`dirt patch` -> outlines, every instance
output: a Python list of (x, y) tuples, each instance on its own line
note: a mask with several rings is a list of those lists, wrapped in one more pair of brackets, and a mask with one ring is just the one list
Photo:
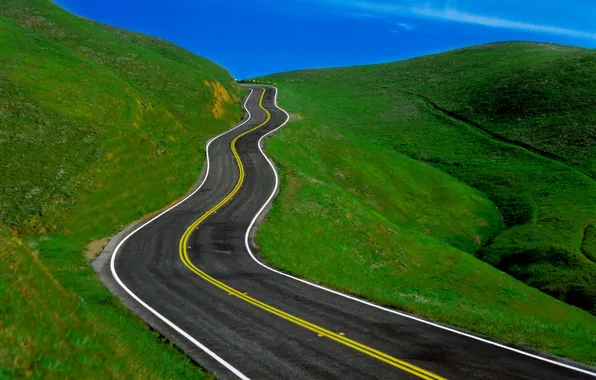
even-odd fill
[(88, 245), (86, 250), (85, 253), (85, 257), (87, 261), (91, 262), (95, 260), (101, 253), (102, 252), (104, 247), (106, 246), (110, 239), (109, 237), (108, 237), (93, 241)]
[(214, 93), (214, 102), (212, 106), (211, 113), (216, 119), (220, 119), (224, 117), (224, 105), (233, 101), (226, 89), (218, 82), (205, 79), (204, 84), (212, 89)]
[(290, 122), (294, 122), (303, 120), (306, 118), (302, 115), (297, 113), (290, 113)]

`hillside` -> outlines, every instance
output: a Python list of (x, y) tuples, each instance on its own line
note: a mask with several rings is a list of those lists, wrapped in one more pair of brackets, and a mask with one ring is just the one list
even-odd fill
[[(174, 347), (156, 343), (157, 337), (148, 331), (131, 316), (123, 313), (122, 318), (129, 323), (130, 332), (121, 341), (122, 331), (110, 331), (98, 314), (85, 312), (85, 303), (63, 287), (47, 270), (28, 246), (22, 243), (16, 235), (4, 226), (0, 226), (0, 258), (9, 271), (4, 273), (0, 285), (0, 295), (2, 322), (0, 326), (0, 377), (8, 379), (15, 378), (80, 378), (82, 373), (87, 378), (159, 378), (173, 373), (183, 377), (202, 376), (202, 372), (178, 353)], [(141, 357), (140, 352), (166, 367), (162, 368), (155, 367)], [(139, 339), (132, 344), (127, 336)], [(106, 297), (106, 308), (113, 301)]]
[[(10, 273), (0, 279), (2, 305), (1, 330), (16, 332), (6, 337), (15, 348), (20, 344), (21, 353), (0, 349), (1, 374), (41, 377), (79, 377), (83, 373), (96, 373), (100, 378), (110, 376), (172, 378), (201, 376), (202, 372), (176, 350), (161, 343), (157, 336), (123, 307), (99, 282), (89, 263), (100, 252), (103, 241), (127, 224), (166, 205), (184, 193), (198, 177), (204, 158), (204, 142), (229, 127), (241, 118), (240, 90), (223, 68), (163, 40), (102, 25), (70, 14), (47, 0), (0, 0), (0, 167), (0, 229), (2, 233), (1, 254), (10, 264)], [(23, 300), (9, 294), (31, 277), (37, 280), (21, 290), (29, 296)], [(43, 330), (57, 321), (69, 329), (60, 328)], [(36, 330), (27, 321), (35, 309)], [(80, 352), (84, 347), (90, 356), (83, 361)]]
[[(268, 144), (267, 149), (281, 168), (283, 180), (279, 203), (275, 204), (257, 238), (264, 258), (279, 268), (379, 302), (508, 341), (595, 364), (596, 318), (583, 310), (596, 313), (596, 265), (593, 260), (596, 212), (596, 183), (594, 179), (593, 122), (596, 87), (590, 80), (596, 72), (596, 53), (590, 50), (545, 44), (507, 43), (474, 47), (390, 64), (284, 73), (261, 78), (279, 87), (281, 104), (294, 114), (294, 121)], [(504, 270), (527, 285), (500, 271)]]

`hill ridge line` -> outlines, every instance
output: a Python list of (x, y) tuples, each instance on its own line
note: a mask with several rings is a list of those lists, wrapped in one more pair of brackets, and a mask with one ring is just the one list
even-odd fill
[(568, 164), (566, 158), (536, 148), (528, 144), (515, 140), (513, 140), (495, 133), (484, 127), (479, 123), (469, 119), (443, 108), (428, 98), (423, 95), (410, 92), (406, 90), (401, 90), (403, 93), (416, 98), (422, 101), (432, 110), (450, 119), (466, 124), (471, 128), (480, 132), (497, 141), (511, 145), (547, 159), (557, 162), (569, 168), (582, 174), (591, 181), (596, 183), (596, 179), (583, 170), (574, 166)]

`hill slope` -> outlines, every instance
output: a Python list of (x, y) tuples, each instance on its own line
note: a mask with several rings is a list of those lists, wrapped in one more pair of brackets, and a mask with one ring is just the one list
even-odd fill
[[(39, 356), (49, 355), (54, 346), (72, 347), (72, 357), (79, 355), (75, 345), (88, 343), (97, 351), (117, 349), (127, 360), (102, 355), (105, 374), (120, 373), (140, 377), (183, 377), (200, 375), (200, 371), (175, 350), (167, 349), (100, 284), (85, 258), (92, 259), (102, 247), (102, 238), (112, 235), (128, 223), (164, 206), (184, 193), (197, 178), (204, 158), (204, 141), (238, 121), (242, 113), (239, 101), (240, 91), (227, 72), (215, 64), (162, 40), (102, 25), (70, 14), (47, 0), (0, 0), (0, 167), (0, 229), (12, 228), (9, 240), (19, 239), (35, 250), (41, 260), (31, 271), (41, 272), (44, 265), (51, 274), (41, 279), (38, 288), (48, 288), (48, 297), (57, 297), (52, 313), (39, 315), (41, 326), (52, 318), (74, 320), (72, 333), (82, 338), (77, 340), (55, 334), (56, 344), (39, 344)], [(32, 374), (76, 377), (77, 373), (65, 372), (68, 366), (48, 364), (52, 368), (43, 368), (28, 360), (38, 360), (33, 357), (9, 363), (8, 371), (20, 371), (27, 365)], [(2, 311), (15, 326), (26, 326), (24, 312), (42, 298), (32, 297), (26, 305), (2, 295), (10, 303)], [(10, 276), (1, 280), (3, 289), (11, 288), (11, 278), (21, 278), (29, 264), (14, 265)], [(25, 255), (26, 247), (16, 251), (3, 243), (0, 247), (4, 256)], [(49, 289), (50, 276), (65, 289), (64, 293)], [(28, 335), (18, 335), (12, 343), (29, 341)], [(6, 363), (6, 351), (1, 351), (3, 370)], [(17, 263), (22, 258), (10, 257)]]
[[(547, 293), (592, 312), (596, 311), (596, 264), (591, 261), (596, 213), (596, 184), (592, 178), (592, 145), (574, 143), (579, 138), (590, 142), (589, 116), (595, 112), (590, 80), (577, 78), (573, 83), (581, 89), (568, 85), (570, 73), (589, 71), (594, 58), (593, 51), (544, 44), (516, 43), (485, 45), (391, 64), (283, 73), (263, 78), (279, 86), (281, 103), (295, 114), (295, 122), (270, 142), (267, 148), (282, 168), (285, 187), (258, 237), (265, 258), (280, 268), (385, 303), (512, 342), (595, 363), (594, 337), (596, 318), (533, 289), (478, 260), (474, 255)], [(519, 105), (510, 116), (507, 109), (497, 109), (505, 87), (508, 91), (508, 108)], [(550, 143), (555, 126), (562, 136), (555, 145)], [(582, 124), (585, 128), (576, 131), (574, 126)], [(319, 222), (309, 223), (314, 214)], [(542, 107), (552, 103), (548, 112)]]
[[(125, 314), (121, 316), (131, 330), (124, 335), (118, 328), (110, 332), (111, 326), (104, 326), (105, 320), (94, 313), (88, 313), (84, 302), (59, 284), (38, 259), (36, 254), (11, 231), (0, 224), (0, 258), (9, 271), (4, 272), (0, 285), (0, 314), (2, 318), (0, 325), (0, 378), (79, 378), (83, 375), (88, 378), (159, 378), (173, 374), (183, 377), (201, 377), (202, 372), (178, 353), (174, 347), (158, 344), (155, 335), (149, 332), (131, 316)], [(155, 367), (141, 355), (150, 357), (164, 367)], [(106, 296), (105, 307), (110, 307), (111, 300)], [(129, 341), (133, 337), (137, 339), (133, 344)]]

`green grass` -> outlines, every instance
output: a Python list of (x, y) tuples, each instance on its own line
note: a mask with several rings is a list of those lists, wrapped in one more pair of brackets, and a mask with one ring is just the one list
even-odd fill
[[(596, 313), (596, 265), (593, 261), (595, 232), (591, 226), (596, 218), (596, 184), (591, 177), (592, 149), (571, 144), (578, 138), (587, 138), (589, 129), (573, 129), (581, 120), (564, 118), (593, 111), (592, 83), (583, 80), (579, 89), (567, 84), (570, 66), (585, 72), (594, 55), (593, 51), (542, 44), (516, 43), (481, 46), (392, 64), (284, 73), (263, 78), (279, 87), (281, 104), (295, 114), (295, 120), (268, 143), (267, 149), (282, 169), (282, 192), (257, 237), (264, 258), (276, 267), (367, 298), (513, 343), (594, 364), (596, 360), (596, 317), (570, 303)], [(504, 86), (509, 90), (510, 104), (519, 104), (516, 115), (507, 115), (507, 108), (499, 110), (501, 120), (478, 105), (496, 104)], [(553, 126), (567, 133), (554, 144), (546, 143)], [(530, 96), (547, 86), (538, 76), (553, 83), (550, 94)]]
[[(9, 249), (3, 244), (0, 251), (16, 263), (7, 277), (0, 278), (0, 287), (10, 289), (23, 278), (50, 270), (33, 288), (40, 295), (20, 303), (11, 295), (4, 304), (1, 321), (8, 321), (18, 332), (7, 349), (0, 350), (2, 373), (19, 374), (23, 371), (34, 377), (80, 377), (93, 367), (97, 377), (177, 378), (200, 377), (204, 374), (183, 355), (163, 343), (105, 289), (83, 255), (90, 242), (115, 234), (127, 224), (165, 206), (184, 193), (198, 177), (204, 158), (204, 143), (210, 137), (230, 127), (241, 118), (240, 90), (226, 71), (215, 64), (162, 40), (102, 25), (70, 14), (47, 0), (0, 0), (0, 165), (3, 169), (0, 181), (0, 229), (8, 229), (40, 257), (29, 273), (25, 256), (27, 248)], [(36, 340), (54, 319), (74, 322), (67, 332), (55, 330), (44, 342)], [(39, 327), (35, 329), (27, 312), (43, 300), (49, 313), (37, 313)], [(103, 369), (82, 358), (79, 343), (93, 352)], [(36, 357), (27, 353), (27, 344), (37, 345)], [(52, 277), (59, 285), (50, 289)], [(78, 356), (81, 365), (72, 364)]]
[[(156, 343), (158, 336), (150, 332), (132, 316), (122, 312), (119, 317), (130, 331), (125, 334), (118, 328), (112, 329), (100, 315), (89, 311), (87, 299), (81, 298), (64, 289), (47, 270), (39, 260), (35, 252), (25, 244), (8, 228), (0, 225), (0, 258), (8, 271), (4, 271), (0, 287), (0, 313), (2, 317), (0, 325), (0, 378), (117, 378), (163, 378), (175, 375), (184, 378), (202, 378), (204, 373), (179, 354), (175, 347)], [(115, 308), (114, 298), (104, 297), (104, 308)], [(148, 365), (149, 358), (159, 363), (162, 367)], [(137, 337), (133, 345), (128, 339), (132, 336)], [(141, 360), (140, 355), (148, 356)]]

